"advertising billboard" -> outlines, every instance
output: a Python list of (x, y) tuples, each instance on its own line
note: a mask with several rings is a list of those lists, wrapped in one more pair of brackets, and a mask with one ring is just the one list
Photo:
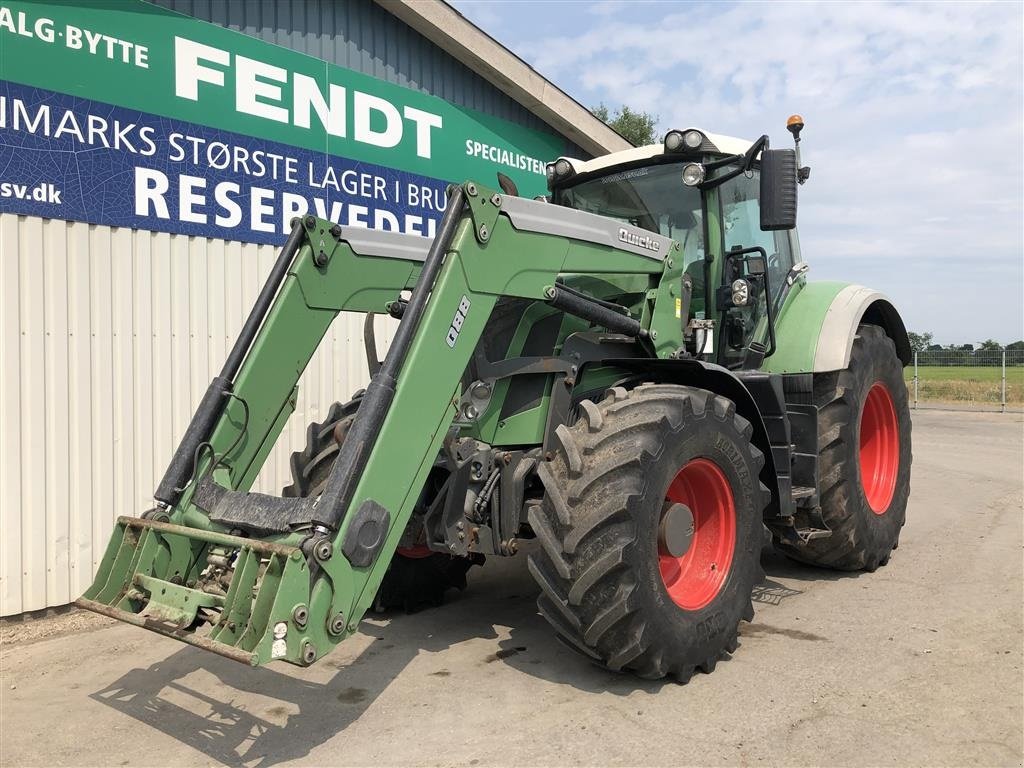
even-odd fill
[(311, 213), (336, 222), (430, 236), (441, 216), (445, 184), (471, 179), (494, 187), (497, 171), (511, 176), (525, 196), (544, 192), (544, 162), (562, 153), (565, 143), (557, 136), (534, 130), (138, 0), (88, 0), (76, 4), (0, 1), (0, 212), (6, 212), (255, 243), (281, 243), (293, 216)]

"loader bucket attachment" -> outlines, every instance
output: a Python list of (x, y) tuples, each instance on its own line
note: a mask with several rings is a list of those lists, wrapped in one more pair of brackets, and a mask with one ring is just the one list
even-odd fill
[[(386, 570), (413, 507), (390, 495), (402, 485), (373, 478), (369, 456), (394, 398), (397, 376), (407, 357), (450, 243), (466, 209), (461, 187), (453, 187), (437, 238), (426, 247), (418, 236), (352, 231), (310, 215), (297, 219), (219, 374), (211, 380), (153, 496), (157, 506), (141, 518), (119, 518), (94, 582), (76, 605), (254, 666), (277, 660), (309, 666), (355, 630)], [(248, 491), (296, 405), (298, 380), (339, 311), (374, 312), (405, 290), (415, 289), (388, 354), (365, 391), (358, 417), (331, 470), (323, 493), (311, 498), (271, 496)], [(420, 431), (419, 460), (412, 454), (404, 475), (421, 487), (429, 467), (414, 481), (425, 457), (436, 457), (450, 421), (449, 400), (470, 353), (463, 347), (461, 364), (437, 369), (430, 419)], [(442, 338), (449, 325), (447, 305), (434, 321)], [(362, 484), (369, 488), (355, 504), (353, 497)]]
[(76, 605), (162, 634), (232, 659), (256, 666), (277, 658), (297, 664), (310, 664), (308, 640), (296, 627), (308, 600), (310, 580), (306, 561), (299, 548), (142, 518), (120, 517), (92, 586), (76, 601)]

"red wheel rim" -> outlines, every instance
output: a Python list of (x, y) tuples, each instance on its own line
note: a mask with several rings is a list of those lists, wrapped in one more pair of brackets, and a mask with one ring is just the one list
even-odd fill
[(736, 515), (733, 494), (728, 480), (720, 468), (711, 460), (700, 458), (689, 461), (674, 478), (666, 494), (667, 501), (685, 504), (693, 514), (694, 530), (689, 549), (679, 558), (659, 549), (659, 569), (668, 594), (679, 607), (688, 610), (698, 610), (709, 604), (719, 593), (729, 574), (735, 548), (736, 530)]
[(401, 547), (396, 549), (396, 554), (411, 559), (420, 559), (428, 557), (434, 553), (425, 545), (420, 544), (405, 548)]
[(888, 388), (882, 382), (876, 382), (869, 390), (861, 415), (859, 453), (860, 476), (866, 499), (873, 512), (879, 516), (886, 513), (894, 495), (899, 465), (899, 430), (894, 403)]

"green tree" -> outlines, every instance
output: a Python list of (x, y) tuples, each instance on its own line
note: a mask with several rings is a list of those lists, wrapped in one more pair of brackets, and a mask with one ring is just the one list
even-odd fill
[(925, 351), (932, 345), (933, 337), (933, 333), (929, 332), (921, 333), (912, 332), (908, 332), (910, 344), (912, 351), (920, 353)]
[(1012, 366), (1019, 366), (1024, 364), (1024, 340), (1018, 340), (1007, 345), (1006, 348), (1007, 353), (1006, 358), (1006, 364)]
[(607, 106), (603, 104), (591, 108), (591, 112), (628, 140), (635, 146), (641, 146), (658, 142), (656, 127), (658, 117), (643, 111), (636, 111), (625, 105), (611, 113)]
[(973, 355), (974, 364), (989, 366), (997, 366), (1001, 364), (1002, 352), (1002, 346), (996, 341), (992, 339), (987, 339), (978, 345)]

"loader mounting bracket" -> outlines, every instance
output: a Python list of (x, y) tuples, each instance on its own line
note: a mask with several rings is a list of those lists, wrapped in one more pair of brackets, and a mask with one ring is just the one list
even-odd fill
[(342, 231), (340, 226), (336, 224), (327, 227), (325, 222), (312, 216), (307, 216), (302, 219), (303, 228), (306, 232), (307, 242), (311, 247), (314, 264), (322, 270), (327, 267), (341, 239)]
[(467, 183), (464, 187), (466, 193), (465, 197), (473, 224), (475, 238), (482, 244), (486, 244), (494, 230), (501, 208), (502, 196), (497, 193), (487, 194), (488, 190), (479, 190), (474, 183)]

